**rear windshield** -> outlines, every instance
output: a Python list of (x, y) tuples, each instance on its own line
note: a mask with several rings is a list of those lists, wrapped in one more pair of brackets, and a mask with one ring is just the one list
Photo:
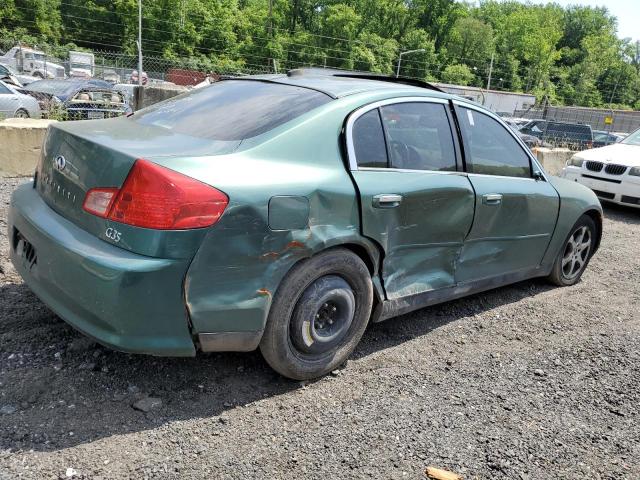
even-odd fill
[(192, 91), (137, 112), (132, 118), (139, 123), (163, 127), (182, 134), (223, 141), (235, 141), (251, 138), (271, 130), (315, 108), (332, 100), (328, 95), (309, 89), (287, 85), (259, 81), (241, 80), (226, 80), (207, 87)]

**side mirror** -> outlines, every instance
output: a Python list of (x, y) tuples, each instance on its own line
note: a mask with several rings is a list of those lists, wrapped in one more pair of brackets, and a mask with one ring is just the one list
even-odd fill
[(537, 181), (541, 181), (544, 180), (544, 177), (541, 171), (539, 170), (534, 170), (533, 174), (533, 178)]

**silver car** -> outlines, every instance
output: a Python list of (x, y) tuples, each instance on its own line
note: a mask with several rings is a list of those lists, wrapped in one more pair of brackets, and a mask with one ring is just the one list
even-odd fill
[(39, 80), (39, 78), (30, 75), (18, 73), (13, 67), (4, 64), (0, 64), (0, 77), (7, 76), (12, 77), (17, 80), (20, 85), (18, 86), (24, 86), (35, 81)]
[(31, 96), (20, 93), (15, 87), (0, 80), (0, 118), (11, 118), (15, 117), (22, 118), (41, 118), (41, 111), (37, 100)]

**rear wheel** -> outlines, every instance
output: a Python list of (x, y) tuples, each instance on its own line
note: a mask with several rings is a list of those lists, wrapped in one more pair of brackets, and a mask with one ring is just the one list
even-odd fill
[(562, 248), (554, 264), (553, 269), (548, 278), (552, 282), (560, 286), (568, 286), (573, 285), (579, 281), (589, 261), (595, 246), (596, 230), (596, 226), (593, 220), (587, 215), (583, 215), (573, 227)]
[(348, 250), (334, 249), (320, 254), (296, 266), (283, 281), (274, 299), (260, 347), (263, 356), (273, 369), (287, 377), (298, 380), (304, 380), (322, 376), (344, 363), (355, 348), (366, 328), (370, 316), (373, 297), (373, 290), (369, 271), (360, 258)]
[(30, 117), (28, 112), (26, 110), (22, 109), (19, 109), (15, 112), (14, 117), (17, 118), (28, 118)]

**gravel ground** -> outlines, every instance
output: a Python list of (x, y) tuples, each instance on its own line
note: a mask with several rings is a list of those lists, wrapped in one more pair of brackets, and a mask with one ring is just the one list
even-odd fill
[(457, 472), (467, 479), (640, 478), (640, 254), (640, 211), (607, 207), (604, 242), (578, 286), (556, 289), (539, 279), (417, 312), (371, 327), (347, 367), (326, 378), (307, 384), (285, 380), (271, 371), (258, 353), (209, 355), (194, 359), (165, 359), (116, 353), (88, 341), (51, 313), (23, 284), (7, 260), (6, 217), (9, 195), (18, 180), (0, 180), (0, 476), (4, 478), (233, 478), (424, 478), (424, 467), (431, 465)]

